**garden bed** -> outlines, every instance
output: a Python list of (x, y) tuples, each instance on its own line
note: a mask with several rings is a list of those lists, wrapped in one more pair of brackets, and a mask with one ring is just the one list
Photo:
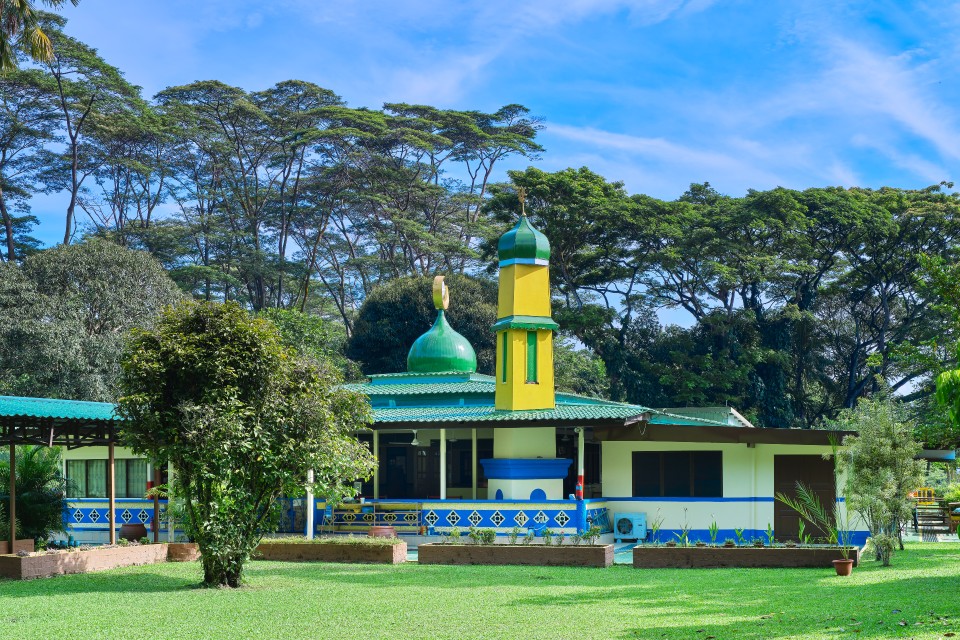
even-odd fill
[(21, 551), (28, 552), (33, 552), (35, 549), (35, 540), (31, 538), (29, 539), (16, 539), (14, 543), (14, 547), (11, 551), (9, 543), (7, 540), (0, 540), (0, 555), (5, 554), (14, 554)]
[(302, 540), (269, 540), (262, 542), (257, 548), (253, 558), (261, 560), (287, 561), (394, 564), (405, 563), (407, 554), (407, 543), (394, 538), (320, 538), (312, 541)]
[[(734, 567), (761, 568), (830, 568), (833, 560), (844, 559), (839, 547), (675, 547), (638, 545), (633, 550), (633, 567), (638, 568), (711, 568)], [(858, 564), (860, 552), (859, 548), (851, 548), (848, 553), (849, 557), (854, 560), (854, 567)]]
[(13, 555), (0, 555), (0, 576), (21, 580), (48, 577), (56, 575), (86, 573), (136, 565), (152, 564), (165, 562), (167, 558), (167, 544), (156, 544), (93, 548), (86, 550), (41, 552), (23, 556)]
[(172, 562), (188, 562), (200, 560), (200, 553), (197, 543), (181, 543), (167, 543), (168, 550), (167, 561)]
[(527, 565), (550, 566), (599, 567), (610, 567), (614, 560), (614, 545), (569, 545), (561, 546), (531, 545), (506, 545), (500, 544), (488, 545), (466, 544), (430, 543), (418, 546), (419, 564), (472, 565)]

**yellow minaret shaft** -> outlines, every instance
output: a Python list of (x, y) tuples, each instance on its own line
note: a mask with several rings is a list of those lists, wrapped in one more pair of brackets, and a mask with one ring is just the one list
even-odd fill
[(516, 226), (501, 238), (498, 247), (499, 267), (498, 319), (493, 328), (497, 335), (495, 407), (499, 410), (523, 410), (552, 409), (555, 405), (555, 394), (553, 352), (553, 331), (558, 327), (551, 317), (549, 274), (549, 243), (544, 235), (532, 227), (524, 214)]

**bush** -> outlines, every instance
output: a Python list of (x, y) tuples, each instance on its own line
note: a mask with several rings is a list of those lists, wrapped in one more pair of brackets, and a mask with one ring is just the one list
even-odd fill
[[(17, 507), (16, 512), (19, 536), (46, 541), (53, 533), (64, 531), (63, 514), (65, 507), (66, 481), (63, 475), (63, 462), (60, 448), (28, 445), (16, 447), (17, 467), (16, 489), (17, 497)], [(9, 503), (9, 451), (5, 448), (0, 454), (0, 502)], [(0, 536), (6, 538), (10, 526), (6, 523)], [(0, 518), (8, 522), (5, 511)]]
[(946, 487), (943, 493), (943, 497), (946, 502), (960, 502), (960, 482), (954, 482)]

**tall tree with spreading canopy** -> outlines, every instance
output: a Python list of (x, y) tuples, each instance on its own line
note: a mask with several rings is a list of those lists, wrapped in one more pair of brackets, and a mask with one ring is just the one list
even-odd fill
[(184, 500), (188, 534), (200, 545), (205, 585), (237, 587), (241, 581), (243, 567), (264, 534), (273, 531), (278, 523), (278, 497), (301, 494), (309, 469), (315, 472), (315, 492), (335, 500), (352, 491), (347, 482), (370, 476), (376, 465), (368, 448), (352, 435), (371, 421), (369, 404), (364, 396), (342, 390), (340, 373), (316, 351), (311, 359), (300, 358), (294, 350), (285, 346), (277, 328), (265, 319), (254, 317), (235, 303), (187, 302), (165, 312), (154, 330), (133, 331), (124, 356), (120, 410), (129, 420), (122, 437), (136, 452), (173, 465), (177, 490)]

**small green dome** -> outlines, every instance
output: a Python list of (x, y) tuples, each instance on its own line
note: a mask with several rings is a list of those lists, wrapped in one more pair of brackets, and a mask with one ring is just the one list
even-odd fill
[(450, 326), (445, 317), (444, 311), (440, 309), (436, 320), (432, 327), (414, 342), (408, 354), (407, 361), (408, 372), (423, 373), (464, 372), (472, 373), (476, 371), (477, 365), (476, 353), (469, 341)]
[(504, 234), (500, 239), (498, 245), (498, 256), (501, 263), (508, 260), (519, 264), (547, 264), (550, 256), (550, 247), (549, 242), (545, 235), (535, 229), (524, 215), (513, 229)]

